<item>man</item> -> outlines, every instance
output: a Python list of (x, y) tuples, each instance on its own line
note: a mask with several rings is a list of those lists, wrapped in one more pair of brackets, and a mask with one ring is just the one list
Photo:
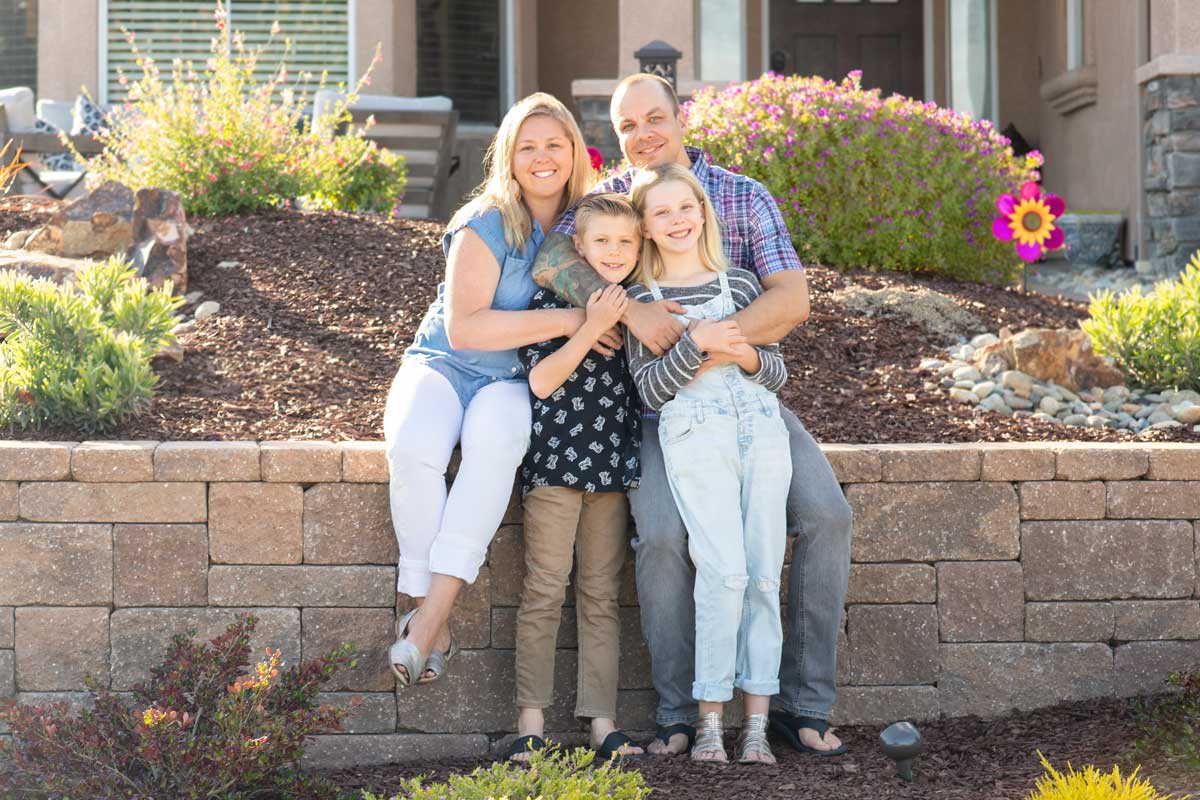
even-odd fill
[[(793, 460), (793, 478), (788, 500), (788, 530), (799, 533), (793, 546), (780, 694), (771, 713), (771, 727), (799, 750), (831, 756), (846, 750), (827, 727), (835, 695), (836, 650), (849, 570), (851, 513), (828, 461), (794, 414), (784, 408)], [(772, 195), (760, 183), (710, 164), (701, 151), (683, 146), (683, 125), (672, 85), (657, 76), (638, 74), (622, 80), (613, 95), (610, 113), (623, 153), (636, 168), (676, 162), (692, 170), (706, 190), (723, 225), (723, 239), (730, 265), (755, 271), (765, 291), (755, 302), (733, 316), (752, 345), (778, 342), (809, 316), (809, 296), (804, 272)], [(629, 494), (636, 525), (636, 574), (643, 631), (651, 653), (653, 682), (659, 694), (657, 738), (649, 745), (652, 753), (681, 753), (693, 739), (696, 706), (690, 692), (694, 670), (694, 634), (693, 569), (688, 555), (687, 534), (670, 491), (658, 439), (657, 418), (644, 419), (641, 484)], [(546, 238), (533, 265), (534, 279), (580, 308), (604, 282), (578, 255), (573, 245), (574, 215), (570, 210)], [(683, 311), (675, 303), (631, 303), (621, 320), (638, 339), (660, 356), (682, 336), (683, 326), (669, 313)], [(627, 192), (631, 172), (607, 180), (599, 190)]]

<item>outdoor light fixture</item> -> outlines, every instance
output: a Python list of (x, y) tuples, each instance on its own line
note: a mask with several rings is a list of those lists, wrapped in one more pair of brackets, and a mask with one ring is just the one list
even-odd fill
[(913, 778), (913, 760), (923, 749), (922, 737), (918, 730), (910, 722), (902, 721), (891, 725), (880, 733), (880, 743), (885, 755), (894, 760), (896, 764), (898, 776), (904, 780), (911, 782)]
[(670, 82), (676, 90), (677, 62), (681, 57), (682, 53), (669, 44), (660, 40), (655, 40), (642, 47), (634, 53), (635, 58), (639, 60), (639, 72), (653, 74), (663, 78)]

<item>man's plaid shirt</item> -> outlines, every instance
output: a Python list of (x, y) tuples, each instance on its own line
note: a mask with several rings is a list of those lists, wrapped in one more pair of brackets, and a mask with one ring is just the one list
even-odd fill
[[(686, 151), (692, 163), (692, 170), (704, 188), (722, 225), (722, 238), (729, 265), (753, 271), (761, 280), (772, 274), (791, 269), (804, 269), (794, 249), (787, 229), (773, 197), (762, 184), (753, 179), (711, 164), (700, 149), (687, 146)], [(633, 169), (605, 180), (593, 192), (612, 192), (627, 194), (634, 174)], [(575, 211), (571, 208), (560, 219), (552, 230), (570, 235), (575, 233)]]

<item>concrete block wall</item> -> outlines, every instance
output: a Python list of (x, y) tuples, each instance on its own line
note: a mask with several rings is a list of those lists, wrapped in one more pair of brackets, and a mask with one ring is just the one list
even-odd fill
[[(88, 702), (81, 679), (90, 673), (120, 692), (146, 676), (173, 634), (194, 626), (204, 638), (217, 635), (239, 610), (252, 609), (261, 620), (254, 647), (277, 646), (289, 662), (318, 655), (347, 639), (362, 652), (358, 668), (337, 678), (324, 698), (334, 704), (360, 698), (342, 735), (321, 736), (310, 749), (309, 762), (320, 766), (494, 752), (514, 723), (513, 648), (523, 569), (520, 509), (515, 495), (477, 582), (463, 593), (454, 624), (463, 649), (445, 681), (397, 694), (385, 658), (394, 634), (395, 546), (381, 442), (93, 442), (79, 443), (0, 442), (0, 694), (26, 702)], [(1098, 695), (1126, 696), (1156, 690), (1171, 669), (1200, 668), (1200, 446), (1061, 444), (825, 446), (856, 517), (845, 628), (840, 644), (836, 723), (869, 724), (961, 714), (994, 715)], [(652, 730), (655, 699), (639, 619), (631, 556), (622, 579), (621, 723), (631, 730)], [(565, 609), (549, 728), (570, 742), (583, 738), (572, 714), (576, 664), (573, 608)]]

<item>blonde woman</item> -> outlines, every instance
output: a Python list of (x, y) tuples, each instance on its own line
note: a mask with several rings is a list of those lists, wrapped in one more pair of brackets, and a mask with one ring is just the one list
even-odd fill
[[(716, 216), (699, 179), (687, 168), (673, 163), (638, 171), (631, 186), (633, 204), (642, 216), (643, 250), (637, 281), (628, 291), (634, 301), (675, 301), (686, 310), (680, 321), (688, 326), (679, 341), (659, 358), (631, 334), (627, 334), (627, 351), (634, 380), (645, 405), (659, 412), (658, 436), (670, 489), (687, 529), (689, 554), (695, 566), (695, 667), (692, 694), (698, 703), (702, 726), (690, 754), (694, 761), (722, 764), (729, 759), (723, 747), (722, 711), (736, 687), (742, 690), (746, 713), (735, 756), (741, 763), (776, 763), (766, 738), (770, 698), (778, 693), (782, 642), (779, 589), (786, 542), (786, 502), (791, 476), (789, 438), (775, 393), (786, 383), (786, 370), (777, 344), (751, 347), (733, 316), (763, 293), (756, 276), (747, 270), (728, 267)], [(724, 362), (704, 368), (708, 356), (724, 356)]]
[[(516, 352), (518, 347), (573, 334), (587, 319), (582, 309), (527, 310), (536, 287), (529, 270), (544, 236), (565, 209), (574, 205), (590, 187), (592, 173), (582, 137), (570, 112), (554, 97), (538, 92), (518, 102), (505, 117), (487, 155), (487, 177), (472, 200), (452, 217), (442, 241), (447, 260), (446, 278), (405, 355), (388, 394), (384, 420), (392, 518), (399, 548), (397, 612), (404, 594), (416, 599), (417, 606), (397, 621), (397, 638), (388, 655), (400, 688), (440, 679), (457, 649), (449, 627), (449, 617), (462, 586), (474, 581), (502, 518), (531, 432), (530, 391)], [(461, 446), (462, 460), (452, 488), (447, 492), (445, 474), (454, 446)], [(619, 346), (619, 337), (610, 333), (604, 341)]]

